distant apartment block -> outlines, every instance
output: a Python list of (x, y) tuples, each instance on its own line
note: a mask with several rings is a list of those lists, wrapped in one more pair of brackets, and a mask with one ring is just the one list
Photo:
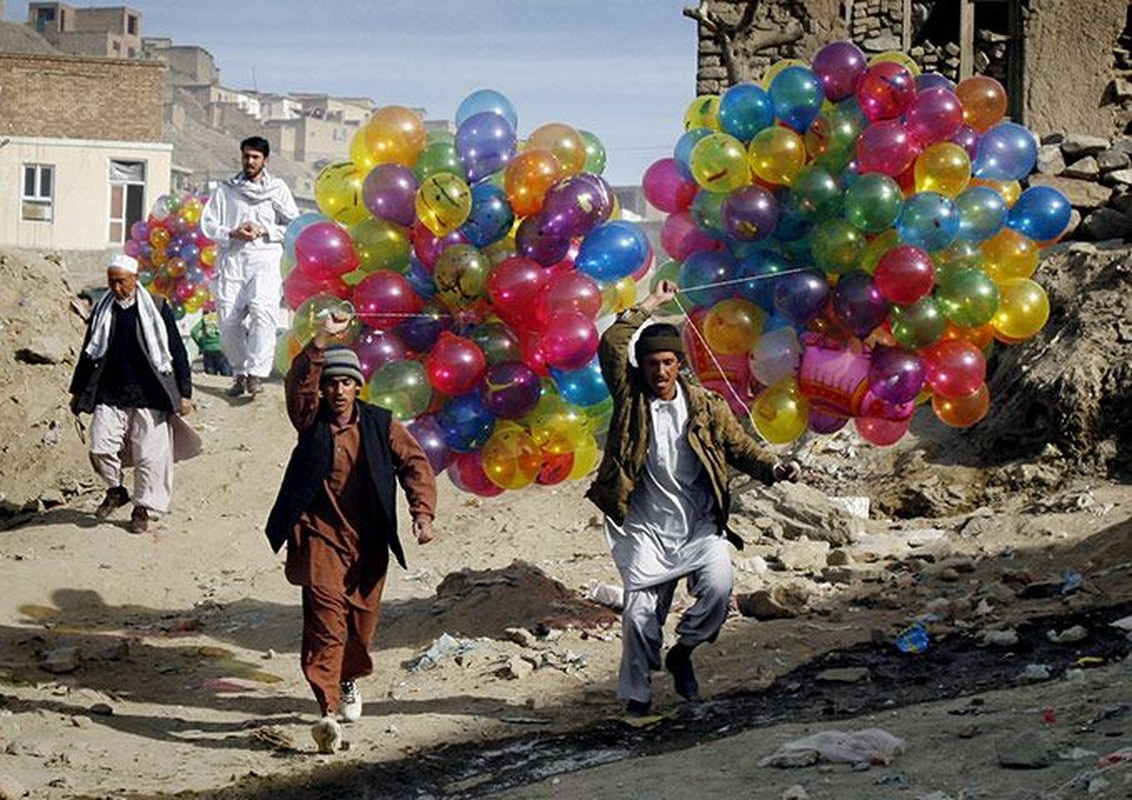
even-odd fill
[(142, 57), (151, 60), (163, 61), (167, 66), (169, 83), (173, 86), (197, 86), (218, 84), (220, 72), (211, 53), (204, 48), (196, 45), (175, 45), (169, 37), (145, 37), (142, 41)]
[(59, 2), (29, 2), (27, 23), (57, 49), (65, 53), (110, 58), (134, 59), (140, 57), (142, 50), (141, 13), (125, 6), (78, 8)]
[(118, 247), (126, 240), (131, 223), (143, 218), (156, 197), (169, 191), (173, 145), (162, 142), (162, 99), (166, 67), (156, 62), (61, 55), (0, 54), (0, 209), (0, 245), (90, 250)]

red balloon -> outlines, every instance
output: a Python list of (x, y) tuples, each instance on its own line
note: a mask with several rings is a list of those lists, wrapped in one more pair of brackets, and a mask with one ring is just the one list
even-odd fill
[(874, 275), (874, 282), (883, 297), (890, 302), (900, 305), (910, 305), (928, 294), (934, 285), (934, 264), (928, 252), (918, 247), (907, 245), (898, 245), (885, 252), (878, 261)]
[(541, 377), (549, 377), (549, 370), (542, 344), (540, 333), (527, 330), (520, 330), (519, 337), (521, 360)]
[(450, 396), (462, 394), (469, 391), (479, 383), (486, 371), (486, 360), (481, 349), (470, 340), (444, 330), (430, 352), (426, 361), (426, 369), (431, 384), (439, 391)]
[(536, 478), (536, 482), (541, 485), (552, 485), (560, 483), (568, 477), (573, 467), (575, 456), (573, 452), (562, 453), (558, 454), (544, 452), (543, 451), (543, 463)]
[(358, 283), (354, 290), (353, 303), (357, 315), (362, 323), (377, 330), (388, 330), (421, 311), (424, 306), (424, 300), (415, 293), (406, 278), (400, 274), (389, 270), (376, 270)]
[(530, 329), (537, 327), (535, 308), (540, 293), (550, 279), (552, 273), (532, 259), (520, 256), (513, 256), (502, 261), (493, 268), (487, 280), (487, 289), (496, 313), (501, 319), (515, 327)]
[(855, 417), (854, 422), (856, 429), (863, 439), (877, 446), (887, 446), (895, 443), (906, 433), (911, 423), (911, 417), (903, 420), (893, 420), (871, 417)]
[(483, 468), (481, 454), (478, 450), (471, 452), (453, 452), (452, 461), (448, 468), (448, 474), (453, 483), (462, 490), (484, 497), (490, 497), (500, 495), (504, 490), (489, 479)]
[(301, 272), (313, 279), (318, 280), (339, 277), (357, 268), (359, 260), (348, 232), (336, 223), (330, 221), (313, 223), (303, 228), (295, 240), (295, 271)]
[(536, 316), (543, 327), (550, 316), (559, 311), (576, 311), (584, 314), (592, 319), (596, 319), (602, 309), (602, 296), (597, 283), (587, 275), (575, 270), (553, 274), (540, 293), (537, 301)]
[(683, 211), (670, 215), (663, 224), (661, 230), (661, 245), (673, 260), (683, 261), (694, 252), (719, 249), (722, 243), (711, 238), (700, 230), (689, 211)]
[(548, 366), (566, 370), (580, 369), (588, 364), (596, 353), (599, 341), (598, 333), (592, 319), (581, 312), (573, 311), (558, 311), (548, 318), (541, 342), (541, 348)]
[(283, 294), (285, 301), (290, 309), (297, 310), (301, 304), (314, 295), (321, 293), (329, 294), (344, 299), (350, 298), (351, 288), (338, 277), (322, 279), (314, 279), (295, 269), (283, 280)]
[(879, 61), (868, 67), (857, 81), (856, 96), (861, 109), (870, 121), (892, 119), (897, 118), (911, 107), (916, 97), (915, 79), (905, 67), (893, 61)]
[(669, 157), (657, 161), (648, 167), (642, 179), (642, 186), (644, 194), (649, 203), (659, 210), (668, 213), (676, 213), (689, 208), (699, 188), (694, 182), (686, 179), (681, 174), (674, 158)]
[(856, 158), (860, 174), (879, 173), (891, 176), (898, 176), (912, 166), (919, 149), (915, 141), (900, 122), (896, 120), (884, 120), (869, 125), (860, 135), (856, 143)]
[(927, 382), (935, 394), (948, 398), (963, 398), (974, 394), (984, 382), (986, 374), (986, 361), (981, 351), (969, 341), (962, 339), (953, 339), (939, 342), (927, 349), (921, 354), (927, 369)]

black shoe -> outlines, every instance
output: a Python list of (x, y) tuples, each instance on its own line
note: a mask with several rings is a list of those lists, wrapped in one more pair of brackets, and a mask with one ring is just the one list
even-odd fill
[(245, 375), (237, 375), (232, 386), (226, 391), (226, 395), (229, 397), (237, 398), (243, 395), (247, 388)]
[(651, 702), (647, 701), (629, 700), (626, 705), (626, 714), (630, 717), (643, 717), (649, 715), (651, 708)]
[(136, 534), (146, 533), (148, 527), (149, 518), (146, 508), (139, 506), (135, 506), (132, 512), (129, 527), (130, 532)]
[(113, 511), (129, 502), (129, 494), (123, 485), (109, 488), (103, 500), (94, 513), (97, 519), (102, 520), (108, 518)]
[(245, 390), (248, 395), (254, 397), (262, 393), (263, 392), (262, 379), (255, 376), (247, 376), (245, 379)]
[(691, 659), (692, 648), (677, 643), (669, 651), (665, 659), (665, 668), (673, 677), (675, 691), (683, 698), (690, 701), (699, 701), (698, 684), (692, 664)]

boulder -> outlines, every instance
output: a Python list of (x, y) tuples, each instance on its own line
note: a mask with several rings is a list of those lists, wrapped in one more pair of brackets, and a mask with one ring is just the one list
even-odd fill
[(1036, 167), (1039, 173), (1047, 175), (1058, 175), (1064, 170), (1066, 163), (1059, 144), (1043, 144), (1039, 149)]
[(864, 522), (832, 504), (827, 496), (819, 490), (801, 483), (782, 482), (768, 488), (741, 492), (735, 499), (736, 516), (755, 518), (762, 529), (775, 529), (786, 539), (804, 538), (841, 546), (853, 540), (863, 529)]
[(1061, 144), (1062, 152), (1069, 161), (1091, 155), (1096, 155), (1108, 149), (1111, 145), (1110, 141), (1105, 138), (1086, 134), (1072, 133), (1067, 135)]
[(1082, 231), (1091, 238), (1100, 241), (1116, 239), (1127, 239), (1132, 237), (1132, 216), (1109, 208), (1099, 208), (1088, 215), (1084, 220), (1081, 226)]
[(1099, 177), (1101, 171), (1096, 158), (1092, 156), (1086, 156), (1068, 165), (1062, 173), (1064, 177), (1076, 179), (1095, 180)]

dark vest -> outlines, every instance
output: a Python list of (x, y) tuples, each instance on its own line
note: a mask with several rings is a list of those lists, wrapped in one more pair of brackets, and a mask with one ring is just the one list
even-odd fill
[[(280, 489), (267, 521), (266, 532), (274, 552), (278, 552), (287, 540), (301, 516), (309, 507), (323, 487), (333, 465), (333, 443), (328, 412), (323, 404), (314, 423), (299, 434), (298, 441), (292, 452)], [(359, 415), (362, 460), (357, 465), (366, 470), (378, 502), (378, 513), (375, 519), (360, 521), (358, 533), (365, 549), (386, 544), (401, 566), (405, 567), (404, 553), (397, 532), (395, 485), (397, 478), (393, 455), (389, 444), (391, 417), (389, 410), (358, 401), (355, 406)]]

